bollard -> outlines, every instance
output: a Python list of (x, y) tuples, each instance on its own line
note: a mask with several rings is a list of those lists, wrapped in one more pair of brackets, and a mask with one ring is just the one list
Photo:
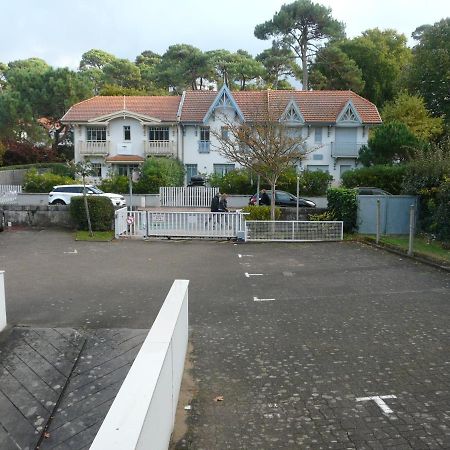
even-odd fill
[(380, 212), (380, 199), (377, 199), (376, 202), (376, 243), (379, 244), (380, 238), (380, 219), (381, 221)]
[(4, 329), (5, 329), (7, 324), (6, 315), (6, 299), (5, 294), (4, 275), (4, 271), (0, 271), (0, 332)]
[(299, 176), (297, 176), (297, 184), (296, 189), (297, 187), (296, 196), (297, 196), (296, 203), (296, 220), (299, 221)]
[(410, 217), (409, 238), (408, 256), (413, 256), (413, 246), (415, 222), (415, 205), (411, 205), (410, 208)]

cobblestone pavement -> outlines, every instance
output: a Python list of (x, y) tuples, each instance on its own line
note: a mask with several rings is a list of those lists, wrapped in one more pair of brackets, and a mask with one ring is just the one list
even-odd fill
[[(176, 446), (198, 450), (251, 449), (389, 448), (402, 449), (450, 448), (450, 283), (448, 274), (374, 248), (349, 242), (314, 244), (234, 244), (230, 242), (186, 241), (133, 241), (105, 243), (78, 243), (66, 232), (24, 232), (0, 233), (0, 269), (6, 270), (7, 311), (11, 323), (38, 327), (109, 328), (145, 329), (151, 325), (174, 279), (190, 279), (189, 298), (193, 375), (198, 390), (189, 413), (187, 437)], [(376, 396), (396, 396), (382, 399), (360, 400)], [(224, 401), (213, 401), (222, 395)]]
[[(352, 244), (335, 245), (279, 246), (268, 245), (239, 246), (235, 251), (234, 263), (240, 267), (242, 281), (239, 294), (225, 295), (212, 293), (209, 305), (190, 317), (193, 323), (194, 375), (198, 384), (198, 396), (194, 399), (187, 439), (178, 443), (178, 448), (203, 449), (414, 449), (450, 448), (450, 295), (448, 275), (421, 265), (415, 265), (388, 254)], [(396, 396), (379, 402), (386, 412), (373, 400), (358, 400), (373, 396)], [(227, 288), (223, 284), (218, 290), (225, 294)], [(223, 402), (213, 400), (223, 395)]]

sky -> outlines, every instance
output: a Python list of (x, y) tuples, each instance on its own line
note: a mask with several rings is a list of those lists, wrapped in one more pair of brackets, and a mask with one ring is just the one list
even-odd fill
[[(181, 43), (191, 44), (205, 51), (222, 48), (232, 51), (242, 48), (254, 55), (271, 46), (271, 42), (256, 39), (253, 34), (255, 25), (269, 20), (287, 0), (231, 0), (210, 2), (197, 0), (79, 0), (59, 3), (52, 0), (2, 0), (0, 15), (0, 62), (6, 62), (38, 56), (54, 67), (69, 67), (76, 70), (83, 53), (93, 48), (102, 49), (118, 57), (132, 60), (144, 50), (151, 50), (161, 54), (171, 45)], [(415, 45), (410, 34), (420, 25), (434, 23), (450, 15), (449, 0), (317, 0), (315, 1), (331, 8), (333, 17), (345, 23), (348, 38), (357, 36), (364, 30), (377, 27), (381, 29), (394, 28), (408, 37), (410, 46)]]

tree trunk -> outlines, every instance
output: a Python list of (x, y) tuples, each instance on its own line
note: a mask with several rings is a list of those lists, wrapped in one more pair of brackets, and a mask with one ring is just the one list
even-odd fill
[(307, 55), (307, 42), (302, 42), (301, 46), (302, 66), (302, 90), (308, 90), (308, 76)]
[(271, 220), (274, 221), (276, 220), (275, 215), (275, 198), (276, 182), (271, 182)]

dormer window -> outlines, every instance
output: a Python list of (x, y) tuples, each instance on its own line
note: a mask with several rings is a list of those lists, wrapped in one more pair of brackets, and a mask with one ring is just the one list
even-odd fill
[(124, 141), (130, 141), (131, 139), (131, 127), (129, 126), (125, 126), (124, 125), (123, 130)]

